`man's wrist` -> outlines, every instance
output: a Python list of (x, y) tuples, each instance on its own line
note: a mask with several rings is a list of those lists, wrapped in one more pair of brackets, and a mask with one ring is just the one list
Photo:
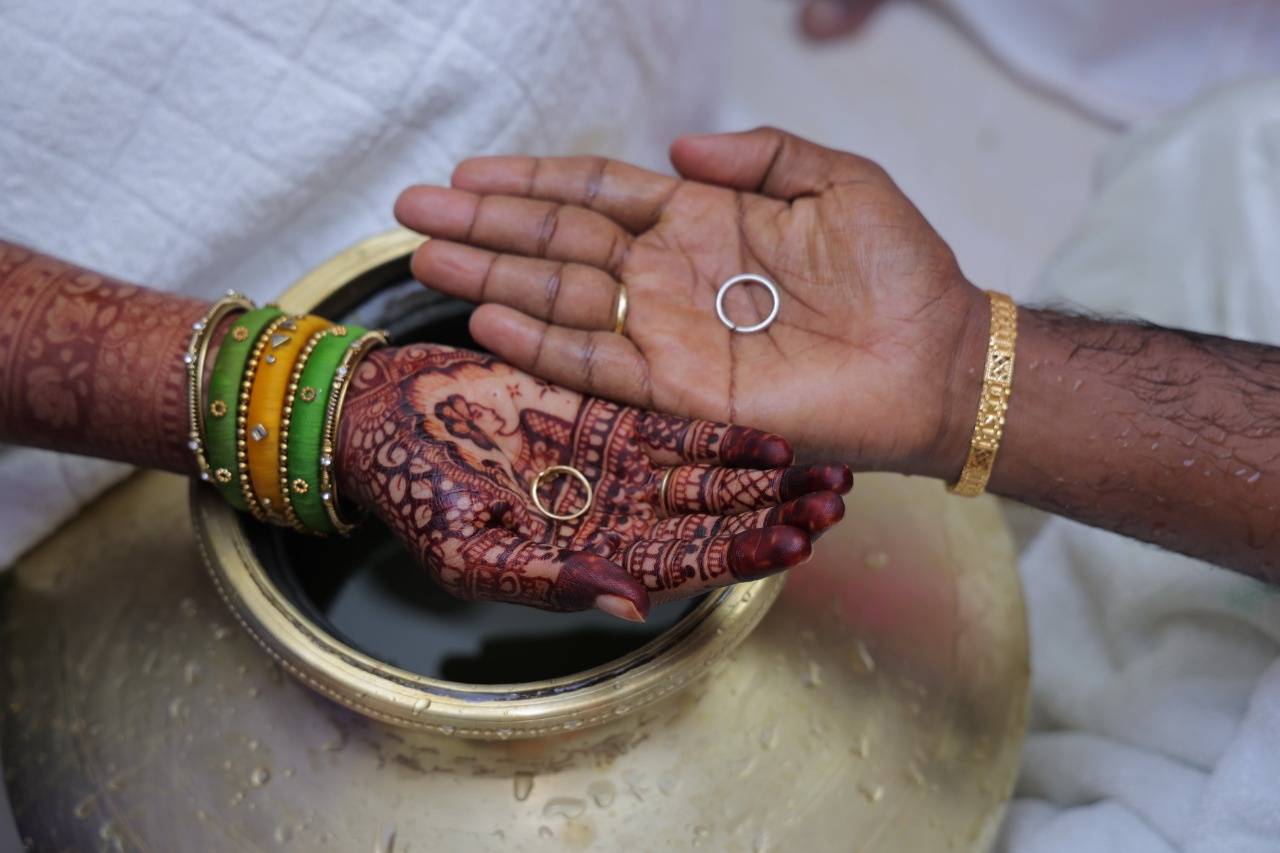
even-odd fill
[(925, 475), (948, 481), (954, 481), (963, 469), (972, 440), (982, 389), (990, 326), (990, 310), (988, 298), (982, 290), (966, 282), (967, 301), (958, 319), (954, 353), (944, 371), (939, 423), (933, 441), (928, 445), (914, 469), (906, 472)]

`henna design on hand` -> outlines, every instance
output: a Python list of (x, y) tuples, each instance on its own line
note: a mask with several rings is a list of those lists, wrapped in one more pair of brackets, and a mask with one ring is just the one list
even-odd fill
[[(781, 437), (744, 428), (651, 413), (590, 397), (537, 380), (489, 356), (463, 350), (422, 344), (371, 353), (354, 373), (340, 427), (337, 466), (343, 489), (385, 522), (450, 593), (466, 598), (515, 602), (555, 610), (576, 610), (596, 606), (629, 618), (643, 618), (650, 603), (688, 596), (726, 583), (755, 578), (796, 565), (809, 556), (811, 538), (840, 519), (851, 478), (845, 465), (778, 468), (791, 460), (790, 446)], [(554, 521), (536, 512), (527, 490), (537, 474), (551, 465), (572, 465), (591, 482), (596, 496), (586, 514), (571, 521)], [(563, 514), (582, 505), (582, 488), (571, 477), (546, 481), (539, 496), (551, 511)], [(671, 482), (690, 494), (699, 515), (671, 517), (659, 504), (658, 486), (671, 465)], [(740, 508), (756, 510), (739, 515), (718, 515)]]

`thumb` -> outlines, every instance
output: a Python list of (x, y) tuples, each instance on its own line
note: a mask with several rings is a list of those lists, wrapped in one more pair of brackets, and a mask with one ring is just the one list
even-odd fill
[(721, 134), (682, 136), (671, 145), (672, 166), (685, 178), (791, 201), (802, 196), (818, 194), (840, 181), (856, 180), (887, 179), (880, 167), (865, 158), (828, 148), (774, 128), (764, 127), (749, 131)]

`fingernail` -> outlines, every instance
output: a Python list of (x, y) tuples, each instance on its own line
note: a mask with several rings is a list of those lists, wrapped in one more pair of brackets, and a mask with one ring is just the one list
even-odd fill
[(594, 601), (594, 607), (613, 616), (632, 622), (643, 623), (645, 618), (630, 600), (620, 596), (609, 594), (604, 594), (596, 597)]

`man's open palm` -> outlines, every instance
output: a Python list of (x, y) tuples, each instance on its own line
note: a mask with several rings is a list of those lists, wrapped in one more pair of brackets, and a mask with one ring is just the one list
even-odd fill
[[(741, 134), (683, 138), (672, 147), (672, 159), (683, 180), (602, 158), (489, 157), (463, 162), (455, 172), (452, 188), (414, 187), (396, 203), (401, 222), (432, 237), (414, 256), (414, 273), (431, 287), (484, 304), (473, 316), (472, 333), (478, 342), (518, 367), (582, 391), (681, 415), (743, 423), (790, 436), (807, 455), (853, 447), (858, 465), (911, 470), (915, 459), (927, 457), (943, 426), (952, 371), (968, 322), (985, 316), (985, 299), (963, 277), (950, 250), (878, 165), (768, 128)], [(746, 271), (768, 276), (781, 290), (781, 313), (767, 331), (735, 334), (718, 321), (715, 297), (724, 280)], [(737, 287), (727, 295), (727, 313), (742, 326), (764, 318), (771, 302), (763, 287)], [(619, 286), (626, 285), (629, 309), (623, 334), (613, 333)]]

